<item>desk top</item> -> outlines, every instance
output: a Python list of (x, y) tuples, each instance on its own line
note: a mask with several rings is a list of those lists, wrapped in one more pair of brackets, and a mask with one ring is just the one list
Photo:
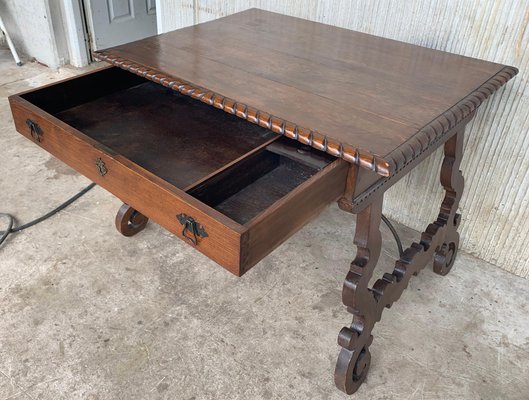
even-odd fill
[(386, 176), (390, 176), (431, 146), (455, 125), (471, 113), (489, 96), (517, 73), (516, 68), (453, 54), (256, 9), (252, 9), (219, 19), (101, 51), (94, 56), (245, 119)]

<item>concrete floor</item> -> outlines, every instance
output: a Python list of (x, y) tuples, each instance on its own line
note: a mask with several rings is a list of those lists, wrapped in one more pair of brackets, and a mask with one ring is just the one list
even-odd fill
[[(334, 386), (332, 377), (337, 354), (336, 333), (352, 319), (341, 304), (341, 283), (355, 252), (352, 243), (354, 217), (331, 207), (241, 278), (237, 278), (151, 222), (145, 231), (130, 239), (117, 233), (112, 222), (121, 202), (98, 186), (69, 208), (44, 223), (10, 237), (0, 251), (0, 400), (9, 399), (346, 399)], [(386, 313), (375, 329), (370, 375), (353, 399), (529, 399), (529, 281), (514, 276), (462, 252), (448, 277), (435, 276), (430, 267), (413, 279), (400, 301)], [(8, 95), (73, 75), (80, 71), (66, 68), (57, 73), (33, 63), (16, 68), (7, 51), (0, 50), (0, 145), (0, 211), (14, 213), (22, 223), (41, 215), (90, 183), (84, 178), (15, 132), (6, 99)], [(394, 244), (384, 228), (384, 259), (388, 266), (396, 254)], [(406, 244), (419, 234), (399, 225)]]

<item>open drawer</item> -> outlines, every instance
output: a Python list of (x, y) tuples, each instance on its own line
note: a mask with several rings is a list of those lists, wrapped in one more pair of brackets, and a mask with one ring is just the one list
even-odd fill
[(321, 211), (325, 206), (339, 197), (343, 193), (348, 167), (346, 162), (277, 135), (270, 131), (125, 71), (111, 67), (10, 97), (10, 102), (16, 127), (19, 132), (138, 211), (178, 236), (233, 273), (240, 276)]

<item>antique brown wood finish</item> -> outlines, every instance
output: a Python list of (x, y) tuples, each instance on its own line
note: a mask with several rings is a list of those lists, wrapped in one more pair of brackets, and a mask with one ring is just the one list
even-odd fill
[[(463, 130), (482, 102), (517, 73), (516, 68), (433, 50), (259, 10), (251, 10), (228, 17), (99, 52), (95, 56), (120, 68), (108, 68), (10, 97), (15, 126), (20, 133), (120, 198), (124, 203), (116, 217), (117, 230), (128, 237), (140, 232), (150, 218), (235, 274), (240, 276), (313, 218), (330, 202), (337, 200), (341, 209), (358, 215), (355, 239), (357, 253), (344, 282), (342, 298), (354, 321), (339, 333), (338, 342), (341, 348), (335, 372), (335, 384), (346, 393), (354, 393), (363, 382), (370, 367), (372, 331), (384, 308), (396, 302), (412, 277), (433, 260), (434, 271), (444, 276), (453, 266), (459, 242), (457, 209), (463, 188), (463, 177), (459, 168), (463, 150)], [(412, 243), (395, 264), (394, 270), (368, 287), (381, 251), (380, 225), (384, 192), (443, 144), (445, 149), (440, 178), (445, 194), (437, 220), (426, 228), (418, 243)]]
[[(17, 130), (66, 163), (114, 194), (126, 203), (116, 215), (116, 227), (121, 234), (131, 236), (142, 230), (149, 219), (154, 220), (235, 274), (240, 276), (301, 227), (319, 210), (340, 196), (345, 178), (346, 163), (333, 157), (310, 155), (318, 152), (311, 149), (307, 154), (307, 163), (267, 150), (267, 146), (279, 140), (294, 153), (298, 147), (295, 142), (284, 139), (270, 131), (246, 122), (116, 68), (110, 68), (84, 76), (11, 97), (10, 102)], [(293, 214), (288, 229), (281, 228), (278, 218), (286, 218), (282, 211), (285, 203), (295, 210), (305, 210)], [(259, 217), (271, 219), (267, 229), (259, 228)], [(260, 243), (249, 240), (255, 228), (259, 233)], [(202, 226), (206, 234), (195, 236), (194, 227)], [(320, 158), (320, 168), (311, 166), (311, 158)], [(155, 113), (156, 106), (172, 116), (169, 122), (165, 114)], [(50, 92), (54, 97), (54, 101), (45, 101)], [(82, 95), (69, 92), (83, 88)], [(320, 185), (328, 190), (318, 194)]]
[(402, 167), (394, 174), (388, 177), (381, 177), (370, 171), (364, 169), (360, 169), (356, 166), (352, 165), (347, 179), (346, 188), (343, 196), (339, 199), (338, 203), (341, 209), (349, 212), (358, 213), (370, 204), (370, 198), (377, 193), (383, 193), (387, 190), (434, 152), (438, 147), (443, 144), (466, 125), (473, 117), (475, 113), (470, 113), (456, 126), (450, 129), (432, 145), (427, 149), (416, 157), (412, 159)]
[[(18, 131), (67, 164), (112, 193), (136, 210), (182, 238), (182, 229), (175, 216), (182, 212), (192, 216), (203, 224), (208, 226), (209, 239), (195, 247), (234, 273), (238, 275), (241, 227), (220, 213), (204, 205), (182, 191), (116, 153), (52, 116), (44, 112), (22, 98), (14, 96), (10, 99), (15, 125)], [(30, 129), (26, 123), (29, 118), (41, 127), (42, 137), (38, 142), (32, 137)], [(96, 165), (99, 158), (104, 164), (107, 171), (103, 176)]]
[(260, 215), (250, 222), (249, 229), (242, 238), (246, 245), (246, 251), (241, 253), (241, 264), (247, 269), (255, 264), (283, 242), (282, 237), (289, 237), (321, 212), (326, 205), (335, 200), (343, 193), (348, 164), (344, 161), (338, 160), (325, 168), (322, 172), (296, 188), (286, 196), (274, 204), (267, 212)]
[(459, 235), (456, 230), (461, 220), (457, 210), (463, 189), (463, 177), (459, 168), (462, 157), (463, 135), (464, 127), (459, 127), (458, 131), (444, 145), (444, 159), (441, 170), (440, 179), (446, 193), (437, 220), (428, 226), (419, 243), (413, 243), (396, 262), (392, 274), (386, 273), (374, 283), (373, 288), (368, 286), (381, 251), (381, 236), (379, 228), (381, 218), (383, 197), (381, 193), (374, 194), (368, 206), (362, 209), (357, 216), (357, 224), (354, 242), (357, 247), (357, 254), (345, 279), (342, 295), (343, 303), (354, 316), (351, 326), (342, 328), (338, 337), (338, 343), (342, 348), (339, 355), (335, 372), (335, 383), (340, 389), (349, 394), (354, 393), (363, 382), (369, 369), (371, 357), (369, 347), (374, 339), (371, 333), (375, 324), (380, 320), (384, 308), (389, 307), (398, 300), (412, 276), (416, 274), (434, 258), (434, 271), (445, 276), (450, 270), (455, 259), (459, 242)]
[(118, 211), (115, 221), (116, 229), (125, 236), (133, 236), (144, 229), (149, 219), (128, 205), (127, 204), (123, 204)]
[(96, 57), (233, 114), (385, 176), (389, 176), (426, 149), (477, 107), (491, 94), (518, 72), (515, 68), (434, 50), (260, 10), (254, 9), (209, 22), (94, 53)]

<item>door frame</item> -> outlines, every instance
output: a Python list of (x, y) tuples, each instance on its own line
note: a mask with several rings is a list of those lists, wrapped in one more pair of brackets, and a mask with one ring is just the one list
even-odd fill
[[(82, 16), (82, 20), (77, 21), (83, 24), (84, 40), (84, 45), (89, 57), (89, 62), (97, 61), (92, 56), (92, 51), (99, 50), (96, 42), (95, 21), (92, 12), (93, 7), (90, 7), (94, 0), (74, 0)], [(156, 11), (156, 19), (155, 17), (156, 28), (154, 34), (158, 34), (159, 30), (158, 26), (159, 18), (158, 8), (160, 0), (155, 0), (154, 4)], [(148, 8), (146, 14), (150, 14)], [(67, 1), (69, 0), (62, 0)]]
[(92, 57), (92, 50), (96, 48), (94, 41), (93, 43), (94, 37), (94, 25), (93, 18), (90, 5), (90, 0), (79, 0), (82, 10), (84, 18), (84, 22), (86, 27), (85, 36), (86, 34), (86, 43), (92, 63), (94, 60)]
[(67, 39), (70, 64), (76, 67), (83, 67), (93, 62), (90, 49), (90, 43), (88, 33), (88, 28), (84, 8), (84, 0), (67, 0), (62, 2), (62, 11), (64, 14), (64, 29)]

